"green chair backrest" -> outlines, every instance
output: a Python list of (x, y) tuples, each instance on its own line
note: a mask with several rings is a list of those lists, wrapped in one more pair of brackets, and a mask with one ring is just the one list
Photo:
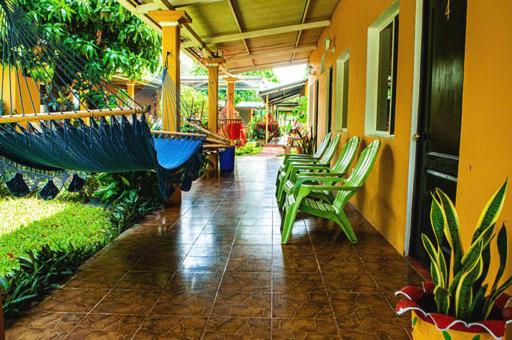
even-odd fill
[[(376, 157), (380, 148), (380, 140), (375, 140), (366, 147), (362, 152), (352, 172), (343, 185), (347, 187), (359, 187), (363, 185), (370, 173), (375, 163)], [(339, 191), (336, 196), (333, 205), (336, 210), (341, 210), (348, 201), (355, 193), (355, 191)]]
[(332, 133), (330, 132), (324, 136), (324, 137), (321, 143), (316, 151), (313, 156), (315, 158), (321, 158), (324, 153), (326, 150), (331, 138)]
[(331, 141), (325, 152), (319, 160), (320, 165), (321, 164), (329, 164), (334, 155), (335, 152), (339, 143), (341, 137), (338, 133)]
[(360, 142), (360, 137), (354, 136), (347, 141), (343, 146), (338, 159), (332, 169), (332, 172), (336, 173), (345, 174), (347, 171), (354, 158)]

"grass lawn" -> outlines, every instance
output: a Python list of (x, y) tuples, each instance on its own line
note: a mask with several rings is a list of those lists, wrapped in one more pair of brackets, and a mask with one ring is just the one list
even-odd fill
[(24, 255), (30, 249), (37, 250), (43, 245), (47, 244), (53, 247), (64, 249), (71, 244), (76, 247), (80, 247), (108, 242), (112, 234), (112, 229), (110, 219), (110, 213), (102, 208), (73, 202), (47, 201), (31, 198), (14, 199), (6, 198), (0, 198), (0, 276), (17, 267), (18, 263), (16, 257)]

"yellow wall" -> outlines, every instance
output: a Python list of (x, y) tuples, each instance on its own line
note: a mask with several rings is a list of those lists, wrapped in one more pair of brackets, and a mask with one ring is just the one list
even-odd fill
[[(459, 168), (459, 183), (457, 193), (457, 206), (462, 224), (466, 226), (463, 230), (463, 240), (466, 245), (470, 242), (472, 232), (481, 211), (487, 200), (507, 177), (512, 181), (512, 34), (512, 2), (508, 0), (495, 0), (491, 3), (486, 0), (469, 0), (468, 5), (464, 85), (461, 142), (461, 154)], [(499, 226), (503, 220), (508, 225), (509, 249), (512, 245), (512, 185), (509, 185), (508, 196)], [(512, 259), (509, 255), (508, 273), (512, 276)]]
[[(465, 69), (459, 175), (456, 204), (461, 219), (463, 243), (467, 247), (480, 212), (487, 200), (505, 179), (512, 176), (512, 36), (509, 32), (512, 28), (512, 2), (508, 0), (497, 0), (490, 3), (486, 0), (470, 0), (468, 6)], [(364, 188), (352, 201), (372, 224), (392, 243), (400, 253), (404, 250), (408, 180), (409, 153), (411, 134), (415, 23), (415, 0), (402, 0), (400, 4), (400, 21), (397, 87), (396, 126), (394, 139), (382, 139), (383, 145), (375, 167)], [(350, 49), (350, 66), (348, 116), (348, 132), (344, 133), (344, 139), (354, 135), (362, 136), (365, 144), (373, 138), (365, 136), (364, 130), (366, 85), (367, 41), (367, 29), (393, 1), (389, 0), (345, 0), (340, 2), (331, 19), (333, 24), (325, 29), (310, 59), (313, 69), (310, 85), (318, 78), (320, 82), (319, 113), (319, 139), (323, 136), (326, 116), (326, 74), (330, 65), (335, 65), (336, 57)], [(326, 53), (325, 73), (319, 72), (324, 37), (333, 38), (336, 49), (335, 53)], [(504, 221), (512, 225), (512, 182), (508, 192), (509, 196), (499, 224)], [(508, 272), (512, 275), (512, 257), (509, 261)], [(512, 245), (512, 229), (509, 227), (509, 239)], [(338, 117), (333, 112), (333, 124)]]
[(40, 111), (40, 97), (36, 82), (29, 77), (26, 77), (26, 82), (24, 77), (19, 71), (19, 76), (17, 76), (16, 71), (12, 70), (10, 72), (11, 81), (9, 86), (9, 68), (2, 69), (0, 66), (0, 79), (2, 76), (2, 71), (4, 79), (3, 93), (1, 93), (1, 97), (4, 107), (4, 114), (8, 114), (10, 111), (11, 98), (12, 96), (13, 105), (12, 109), (14, 114), (15, 110), (18, 114), (24, 113), (32, 113)]
[[(363, 213), (385, 236), (399, 251), (403, 253), (406, 218), (406, 209), (409, 151), (409, 143), (412, 100), (415, 10), (414, 1), (402, 1), (400, 8), (400, 18), (396, 118), (395, 136), (391, 139), (382, 139), (382, 148), (374, 169), (364, 189), (354, 197), (353, 202)], [(354, 135), (364, 136), (367, 48), (367, 29), (380, 15), (383, 11), (394, 3), (390, 0), (345, 0), (340, 2), (332, 17), (332, 25), (325, 29), (318, 44), (319, 48), (314, 51), (310, 59), (314, 73), (309, 79), (312, 84), (318, 77), (320, 84), (319, 111), (319, 140), (325, 132), (326, 118), (326, 87), (328, 68), (333, 64), (336, 77), (336, 58), (350, 48), (349, 98), (348, 105), (348, 132), (344, 134), (344, 139)], [(325, 59), (325, 72), (320, 74), (320, 59), (323, 52), (323, 40), (327, 36), (334, 40), (336, 53), (327, 53)], [(363, 144), (369, 143), (373, 138), (364, 137)], [(333, 124), (338, 117), (333, 112)]]

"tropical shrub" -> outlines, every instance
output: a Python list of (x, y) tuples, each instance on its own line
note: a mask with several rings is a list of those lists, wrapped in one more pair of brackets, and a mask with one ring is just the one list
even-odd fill
[(303, 154), (313, 154), (316, 148), (316, 145), (317, 137), (313, 132), (313, 131), (310, 132), (306, 130), (297, 130), (297, 134), (299, 137), (298, 145), (301, 149)]
[[(487, 320), (493, 311), (495, 302), (512, 284), (512, 276), (502, 281), (508, 254), (506, 226), (502, 225), (497, 232), (496, 224), (503, 207), (508, 184), (507, 180), (488, 201), (479, 218), (473, 234), (470, 246), (466, 251), (462, 246), (459, 220), (457, 212), (453, 203), (443, 191), (436, 189), (432, 201), (430, 218), (435, 240), (430, 240), (426, 235), (422, 233), (422, 241), (430, 260), (430, 271), (434, 285), (435, 312), (453, 316), (467, 322)], [(491, 286), (487, 282), (491, 257), (491, 246), (494, 237), (499, 256), (499, 268)], [(450, 251), (449, 259), (442, 249), (449, 245)]]
[(40, 298), (52, 290), (59, 287), (66, 279), (74, 274), (81, 263), (82, 263), (96, 252), (102, 246), (100, 243), (85, 247), (78, 247), (70, 246), (64, 249), (53, 248), (45, 244), (39, 251), (29, 250), (26, 255), (19, 258), (20, 266), (6, 275), (0, 278), (0, 292), (2, 293), (3, 305), (3, 311), (7, 317), (11, 317), (27, 308), (34, 299)]
[(259, 143), (255, 142), (248, 142), (243, 146), (237, 147), (235, 152), (236, 156), (241, 156), (254, 155), (258, 154), (262, 152), (263, 148)]

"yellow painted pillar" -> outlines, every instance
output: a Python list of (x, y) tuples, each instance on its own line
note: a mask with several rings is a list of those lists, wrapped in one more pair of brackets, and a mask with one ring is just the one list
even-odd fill
[(265, 144), (267, 144), (269, 139), (269, 118), (270, 114), (269, 99), (268, 94), (266, 97), (266, 106), (265, 127)]
[[(203, 61), (208, 69), (208, 129), (216, 134), (218, 131), (218, 100), (219, 64), (225, 61), (221, 58), (208, 58)], [(218, 155), (213, 153), (210, 157), (210, 160), (213, 166), (214, 171), (218, 170)]]
[[(180, 74), (180, 25), (184, 23), (189, 23), (192, 21), (185, 11), (161, 10), (147, 12), (150, 18), (159, 24), (162, 30), (162, 61), (163, 65), (167, 70), (167, 74), (162, 85), (162, 124), (164, 130), (173, 131), (180, 131), (179, 113), (180, 109), (179, 104)], [(181, 203), (181, 190), (176, 190), (168, 202), (175, 205)]]
[(126, 90), (129, 97), (133, 99), (135, 98), (135, 83), (127, 83), (126, 86)]
[(179, 131), (179, 114), (180, 108), (178, 104), (178, 98), (180, 86), (180, 24), (192, 22), (190, 18), (185, 11), (161, 10), (147, 12), (150, 18), (159, 24), (162, 30), (162, 60), (163, 66), (167, 68), (167, 73), (168, 77), (165, 77), (163, 85), (162, 102), (162, 121), (164, 130)]
[(235, 92), (235, 83), (238, 78), (232, 77), (228, 77), (224, 78), (227, 84), (227, 119), (231, 119), (235, 118), (235, 98), (234, 100)]

